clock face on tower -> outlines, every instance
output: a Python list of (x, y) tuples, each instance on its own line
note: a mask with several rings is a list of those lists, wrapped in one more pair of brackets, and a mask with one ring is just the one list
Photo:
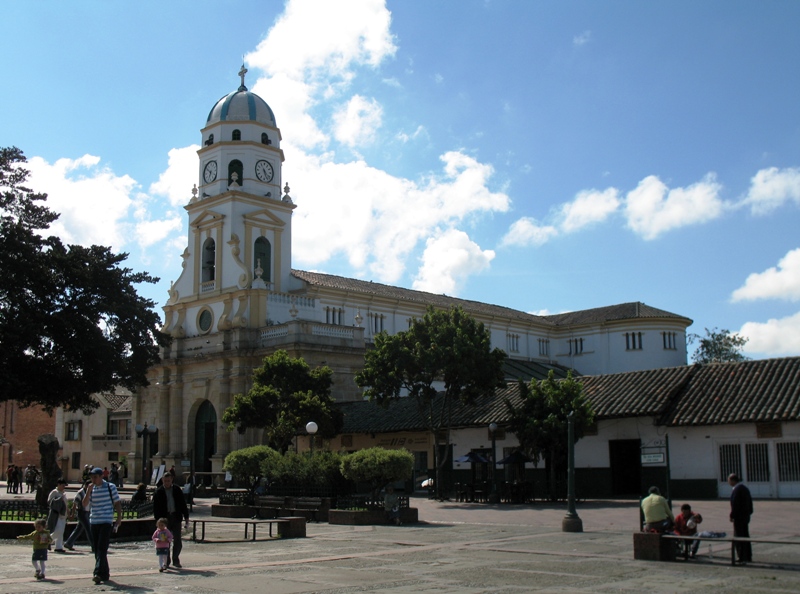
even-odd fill
[(203, 174), (204, 181), (207, 183), (211, 183), (216, 179), (217, 175), (217, 165), (216, 161), (209, 161), (205, 166)]
[(273, 168), (269, 162), (265, 160), (259, 160), (255, 166), (255, 172), (258, 179), (263, 182), (269, 182), (273, 179), (274, 173)]

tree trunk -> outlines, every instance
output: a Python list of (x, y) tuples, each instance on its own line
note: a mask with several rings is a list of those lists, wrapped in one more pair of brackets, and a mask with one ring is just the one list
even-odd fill
[(36, 501), (40, 507), (46, 507), (48, 495), (56, 486), (56, 482), (62, 475), (62, 471), (57, 462), (58, 454), (60, 447), (58, 440), (53, 434), (43, 434), (38, 437), (39, 450), (40, 454), (40, 465), (42, 476), (42, 482), (41, 486), (37, 488), (36, 497)]

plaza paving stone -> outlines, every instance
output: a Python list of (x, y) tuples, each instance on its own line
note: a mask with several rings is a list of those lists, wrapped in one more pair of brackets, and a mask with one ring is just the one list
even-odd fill
[[(757, 545), (754, 550), (755, 564), (731, 568), (728, 544), (702, 545), (697, 561), (666, 563), (633, 560), (632, 535), (638, 520), (637, 501), (588, 501), (577, 506), (585, 531), (579, 534), (560, 531), (566, 505), (541, 503), (523, 506), (456, 503), (413, 498), (422, 521), (419, 525), (358, 527), (308, 523), (308, 538), (251, 542), (184, 543), (183, 569), (159, 573), (152, 543), (114, 542), (110, 551), (111, 581), (98, 586), (91, 583), (93, 557), (85, 545), (65, 554), (50, 553), (46, 581), (34, 580), (30, 544), (0, 540), (0, 588), (4, 592), (94, 592), (98, 591), (213, 594), (232, 593), (305, 593), (386, 592), (392, 594), (420, 593), (619, 592), (713, 592), (717, 594), (753, 592), (800, 592), (800, 546)], [(756, 501), (751, 534), (800, 541), (800, 501)], [(731, 532), (726, 500), (691, 502), (705, 517), (703, 528)], [(229, 529), (214, 524), (208, 534), (219, 539), (240, 537), (241, 527)], [(209, 516), (212, 500), (199, 500), (194, 516)]]

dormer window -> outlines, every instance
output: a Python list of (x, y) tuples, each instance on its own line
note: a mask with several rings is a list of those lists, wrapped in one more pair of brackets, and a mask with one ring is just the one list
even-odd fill
[(241, 139), (241, 131), (237, 129), (234, 129), (232, 133), (232, 140), (235, 141), (240, 141)]
[(213, 144), (214, 142), (214, 135), (212, 134), (210, 134), (208, 138), (205, 142), (205, 146), (209, 146)]
[(271, 141), (266, 133), (262, 133), (261, 136), (261, 143), (265, 145), (271, 145)]

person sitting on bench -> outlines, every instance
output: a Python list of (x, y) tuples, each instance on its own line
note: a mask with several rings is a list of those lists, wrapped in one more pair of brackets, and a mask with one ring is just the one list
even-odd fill
[(641, 503), (641, 507), (645, 520), (645, 530), (651, 532), (664, 533), (670, 531), (674, 524), (674, 517), (668, 502), (665, 498), (660, 495), (660, 490), (655, 485), (649, 488), (649, 496), (643, 499)]
[[(693, 536), (697, 535), (697, 525), (703, 521), (702, 516), (698, 513), (693, 513), (691, 507), (687, 502), (681, 506), (681, 513), (675, 519), (675, 523), (674, 530), (675, 534), (682, 536)], [(691, 546), (690, 558), (695, 558), (700, 544), (698, 539), (693, 541), (684, 541), (683, 543), (687, 548)]]

